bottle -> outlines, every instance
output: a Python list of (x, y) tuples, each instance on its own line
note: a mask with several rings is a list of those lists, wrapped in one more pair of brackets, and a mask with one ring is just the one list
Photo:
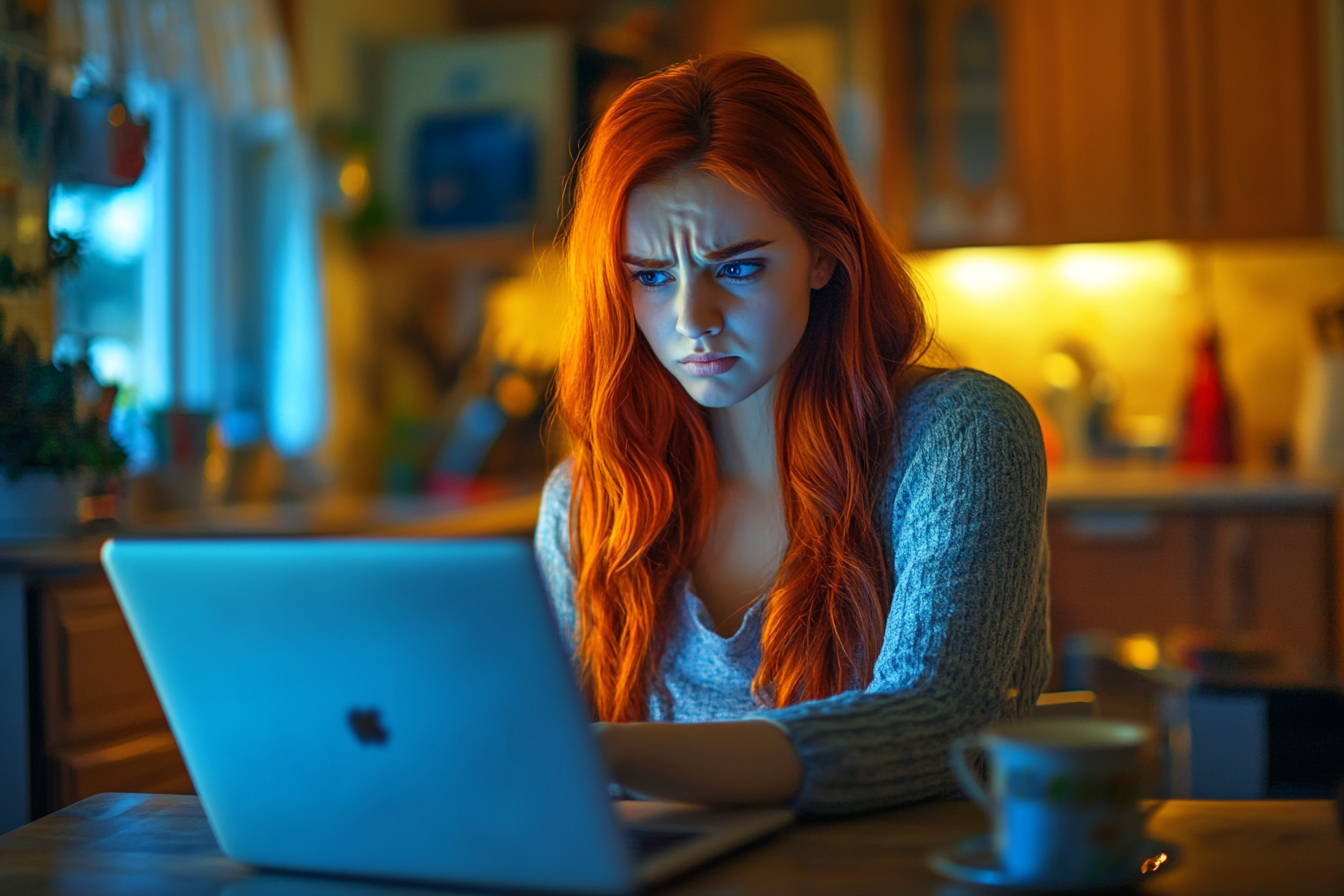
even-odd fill
[(1233, 433), (1231, 405), (1221, 372), (1219, 360), (1219, 342), (1216, 332), (1210, 327), (1202, 332), (1197, 344), (1193, 377), (1184, 410), (1182, 436), (1176, 461), (1183, 464), (1200, 465), (1229, 464), (1236, 461)]
[(1307, 359), (1293, 442), (1283, 454), (1295, 456), (1299, 468), (1310, 471), (1321, 470), (1344, 475), (1344, 303), (1316, 309), (1314, 315), (1317, 343), (1316, 351)]

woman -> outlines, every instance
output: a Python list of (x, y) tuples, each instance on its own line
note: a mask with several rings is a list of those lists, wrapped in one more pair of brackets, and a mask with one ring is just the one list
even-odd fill
[(919, 299), (906, 271), (858, 192), (826, 114), (806, 82), (767, 57), (738, 52), (692, 61), (635, 83), (604, 114), (585, 152), (566, 241), (577, 310), (558, 372), (557, 409), (572, 438), (573, 455), (553, 472), (544, 493), (537, 533), (538, 558), (617, 784), (631, 791), (662, 798), (730, 805), (789, 805), (813, 813), (845, 813), (954, 791), (946, 760), (951, 739), (995, 721), (1028, 713), (1047, 676), (1045, 474), (1040, 432), (1029, 406), (1006, 384), (976, 371), (935, 372), (915, 365), (929, 341)]

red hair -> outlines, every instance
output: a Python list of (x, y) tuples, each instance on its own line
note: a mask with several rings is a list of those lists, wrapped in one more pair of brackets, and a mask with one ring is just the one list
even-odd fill
[(704, 545), (716, 502), (717, 469), (706, 413), (663, 368), (637, 327), (621, 257), (628, 197), (635, 187), (693, 168), (719, 177), (793, 222), (810, 246), (838, 261), (829, 285), (813, 292), (805, 335), (779, 375), (775, 409), (777, 459), (789, 543), (766, 604), (754, 694), (771, 706), (821, 698), (871, 682), (893, 584), (884, 557), (885, 526), (874, 518), (894, 449), (897, 381), (928, 345), (928, 331), (919, 297), (894, 248), (861, 198), (829, 119), (813, 91), (799, 76), (767, 56), (729, 52), (684, 63), (636, 82), (602, 115), (582, 158), (565, 242), (576, 307), (557, 373), (556, 409), (574, 444), (569, 529), (577, 582), (575, 598), (578, 674), (597, 719), (628, 722), (647, 718), (649, 692), (661, 658), (672, 588), (688, 571)]

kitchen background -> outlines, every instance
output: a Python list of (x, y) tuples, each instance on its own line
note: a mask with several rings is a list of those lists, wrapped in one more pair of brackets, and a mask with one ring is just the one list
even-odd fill
[[(547, 255), (569, 163), (594, 115), (632, 77), (696, 53), (742, 45), (773, 53), (807, 75), (832, 111), (856, 172), (921, 278), (945, 355), (1004, 377), (1037, 404), (1057, 435), (1060, 461), (1171, 456), (1178, 448), (1200, 333), (1217, 331), (1238, 460), (1257, 467), (1287, 467), (1318, 459), (1295, 435), (1317, 340), (1312, 311), (1344, 302), (1341, 193), (1339, 8), (1331, 2), (1170, 2), (1154, 0), (947, 2), (428, 2), (222, 2), (193, 17), (174, 2), (79, 3), (52, 3), (48, 24), (54, 95), (82, 91), (84, 105), (121, 99), (150, 130), (144, 175), (128, 186), (89, 185), (57, 151), (48, 225), (83, 239), (82, 265), (44, 290), (0, 298), (9, 326), (23, 325), (59, 357), (89, 353), (100, 382), (118, 384), (116, 428), (133, 473), (121, 513), (324, 495), (420, 494), (447, 477), (481, 473), (536, 479), (548, 461), (531, 443), (564, 303)], [(434, 210), (413, 193), (485, 175), (495, 185)], [(488, 171), (452, 147), (474, 139), (519, 156)], [(1101, 404), (1107, 431), (1088, 440), (1077, 423)], [(466, 392), (489, 394), (496, 408), (483, 410)], [(198, 484), (174, 465), (201, 469)], [(489, 457), (492, 431), (506, 436)]]
[[(1344, 736), (1337, 684), (1344, 644), (1338, 520), (1344, 427), (1344, 0), (380, 0), (3, 0), (0, 4), (0, 297), (7, 364), (23, 356), (19, 329), (74, 382), (80, 419), (104, 421), (120, 451), (103, 443), (72, 477), (0, 444), (0, 538), (0, 636), (28, 646), (7, 680), (0, 667), (0, 711), (25, 720), (0, 760), (34, 814), (90, 792), (190, 787), (95, 557), (107, 533), (455, 535), (530, 532), (545, 470), (565, 454), (564, 432), (546, 425), (545, 408), (566, 300), (552, 241), (560, 225), (568, 173), (595, 118), (633, 78), (694, 55), (742, 46), (773, 54), (808, 78), (831, 113), (859, 182), (918, 276), (938, 332), (935, 362), (974, 366), (1008, 380), (1038, 408), (1049, 451), (1055, 687), (1093, 687), (1106, 714), (1161, 718), (1160, 793), (1214, 796), (1310, 794), (1344, 774), (1344, 760), (1275, 748), (1286, 723), (1304, 744)], [(6, 593), (29, 616), (5, 623)], [(1218, 681), (1237, 681), (1244, 703), (1217, 691)], [(1286, 698), (1315, 708), (1283, 715)], [(1327, 727), (1301, 736), (1307, 715)]]
[[(1239, 460), (1279, 468), (1308, 459), (1294, 437), (1316, 340), (1312, 311), (1344, 302), (1339, 176), (1340, 39), (1336, 4), (1130, 0), (885, 3), (734, 2), (410, 3), (219, 3), (214, 17), (174, 3), (52, 3), (47, 25), (55, 96), (74, 94), (86, 106), (125, 99), (134, 120), (150, 124), (145, 170), (132, 185), (88, 184), (54, 145), (49, 229), (82, 238), (82, 265), (47, 288), (2, 299), (9, 326), (23, 325), (59, 357), (89, 353), (100, 382), (119, 385), (116, 431), (131, 455), (128, 506), (148, 510), (331, 494), (423, 494), (439, 473), (538, 477), (547, 457), (464, 395), (464, 379), (492, 398), (509, 421), (540, 406), (563, 302), (554, 278), (531, 277), (554, 232), (562, 182), (589, 122), (629, 79), (694, 53), (741, 45), (772, 52), (807, 75), (832, 111), (857, 174), (921, 277), (947, 360), (1001, 375), (1038, 404), (1059, 435), (1059, 458), (1170, 457), (1178, 442), (1200, 332), (1218, 332)], [(434, 211), (413, 193), (469, 174), (495, 176), (495, 186)], [(489, 173), (452, 142), (479, 140), (521, 156)], [(510, 432), (491, 458), (451, 435), (472, 423)], [(1106, 407), (1105, 445), (1079, 437), (1077, 422), (1099, 398)], [(532, 355), (516, 360), (480, 340), (482, 330)], [(42, 198), (17, 212), (31, 241)], [(203, 485), (174, 469), (202, 466)]]

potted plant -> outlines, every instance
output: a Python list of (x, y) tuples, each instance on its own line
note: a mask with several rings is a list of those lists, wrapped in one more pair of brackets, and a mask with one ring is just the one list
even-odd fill
[(126, 462), (126, 453), (109, 437), (107, 425), (117, 388), (100, 386), (83, 361), (61, 367), (43, 359), (30, 335), (20, 329), (6, 338), (3, 315), (0, 311), (0, 540), (29, 540), (70, 533), (78, 522), (80, 498), (112, 489)]

